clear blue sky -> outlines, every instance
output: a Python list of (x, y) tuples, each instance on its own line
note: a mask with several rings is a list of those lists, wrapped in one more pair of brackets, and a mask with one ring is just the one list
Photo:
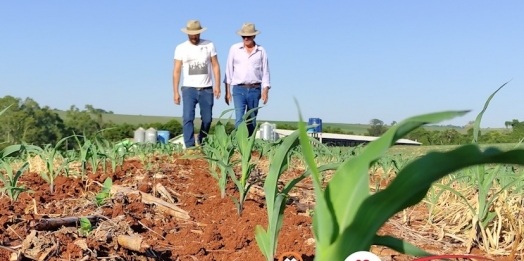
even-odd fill
[[(123, 114), (181, 116), (182, 108), (173, 103), (172, 74), (174, 47), (188, 38), (180, 30), (189, 19), (199, 19), (208, 30), (200, 36), (215, 42), (223, 73), (229, 47), (241, 39), (236, 33), (244, 22), (253, 22), (261, 32), (256, 41), (268, 50), (273, 87), (270, 92), (268, 104), (260, 111), (259, 120), (297, 120), (298, 116), (293, 97), (298, 99), (305, 118), (321, 118), (324, 122), (367, 123), (374, 117), (388, 123), (423, 113), (455, 109), (472, 109), (468, 115), (443, 124), (464, 125), (481, 110), (487, 97), (502, 84), (511, 80), (492, 101), (482, 123), (482, 127), (504, 127), (504, 121), (514, 119), (524, 120), (524, 1), (489, 1), (485, 0), (451, 1), (258, 1), (94, 1), (0, 1), (0, 94), (34, 98), (41, 106), (47, 105), (53, 108), (67, 109), (73, 104), (82, 109), (86, 104)], [(227, 109), (223, 97), (215, 101), (214, 117)]]

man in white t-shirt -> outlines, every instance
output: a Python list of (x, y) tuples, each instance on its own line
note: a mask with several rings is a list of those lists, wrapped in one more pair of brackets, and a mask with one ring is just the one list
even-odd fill
[[(212, 121), (212, 111), (214, 103), (214, 98), (218, 99), (220, 96), (220, 68), (215, 47), (213, 42), (200, 38), (200, 33), (204, 32), (207, 28), (203, 28), (198, 20), (189, 20), (186, 27), (180, 30), (188, 35), (188, 40), (176, 46), (174, 54), (173, 87), (175, 104), (180, 105), (181, 96), (179, 90), (180, 75), (183, 69), (183, 81), (181, 89), (183, 108), (183, 132), (185, 147), (189, 148), (201, 143), (206, 136), (210, 129)], [(195, 110), (197, 103), (199, 106), (202, 122), (198, 138), (198, 143), (195, 142), (194, 128)], [(212, 74), (214, 75), (215, 84), (213, 89)]]

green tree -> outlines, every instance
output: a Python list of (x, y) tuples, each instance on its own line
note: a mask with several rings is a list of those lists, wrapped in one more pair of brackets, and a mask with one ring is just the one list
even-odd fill
[(432, 138), (431, 137), (431, 132), (426, 129), (422, 127), (420, 127), (407, 134), (406, 138), (412, 140), (422, 143), (422, 145), (431, 145)]
[(370, 136), (378, 137), (385, 133), (388, 129), (382, 120), (376, 119), (372, 119), (370, 122), (371, 127), (367, 129), (367, 134)]
[(105, 126), (107, 127), (103, 129), (101, 134), (103, 138), (113, 142), (120, 141), (127, 138), (131, 138), (134, 137), (134, 132), (138, 127), (135, 126), (127, 123), (119, 124), (110, 123)]
[(66, 132), (65, 126), (61, 118), (47, 106), (41, 109), (37, 102), (30, 98), (24, 100), (10, 96), (6, 96), (0, 99), (0, 110), (12, 104), (14, 105), (8, 109), (0, 119), (0, 137), (5, 141), (4, 146), (11, 144), (24, 142), (40, 146), (46, 144), (53, 144), (63, 137)]
[(170, 132), (170, 136), (173, 137), (177, 136), (181, 134), (182, 134), (182, 125), (179, 120), (173, 119), (172, 119), (161, 126), (162, 129)]
[(71, 131), (73, 131), (77, 134), (86, 136), (90, 137), (105, 127), (101, 118), (101, 114), (94, 113), (92, 105), (86, 105), (86, 110), (81, 110), (74, 105), (71, 105), (69, 110), (66, 111), (65, 124), (67, 128)]

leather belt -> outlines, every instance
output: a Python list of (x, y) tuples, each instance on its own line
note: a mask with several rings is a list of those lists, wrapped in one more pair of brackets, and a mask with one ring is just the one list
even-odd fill
[(210, 89), (213, 87), (193, 87), (197, 90), (200, 91), (201, 90)]
[(238, 84), (236, 85), (241, 86), (247, 88), (253, 88), (260, 87), (261, 85), (261, 83), (253, 83), (251, 84)]

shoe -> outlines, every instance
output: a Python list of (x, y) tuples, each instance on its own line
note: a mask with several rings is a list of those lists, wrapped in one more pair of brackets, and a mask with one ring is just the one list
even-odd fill
[(186, 155), (200, 155), (201, 153), (200, 154), (200, 149), (196, 147), (199, 147), (197, 146), (193, 147), (191, 147), (186, 149), (185, 152)]

